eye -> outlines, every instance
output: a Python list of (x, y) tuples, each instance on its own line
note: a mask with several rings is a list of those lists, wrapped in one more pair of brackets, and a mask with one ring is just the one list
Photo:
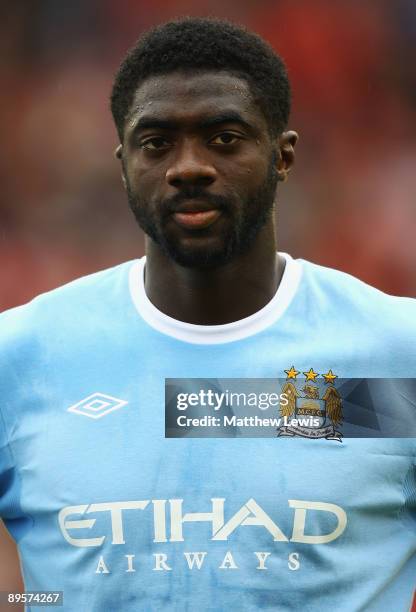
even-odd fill
[(237, 141), (241, 139), (239, 136), (233, 133), (229, 132), (224, 132), (217, 135), (212, 139), (210, 140), (210, 144), (217, 145), (232, 145), (236, 143)]
[(142, 149), (150, 151), (156, 151), (164, 149), (170, 146), (170, 143), (162, 137), (153, 137), (142, 141), (139, 145)]

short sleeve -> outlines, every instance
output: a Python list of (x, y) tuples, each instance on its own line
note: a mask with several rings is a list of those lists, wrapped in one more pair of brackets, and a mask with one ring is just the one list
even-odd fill
[(13, 452), (10, 439), (10, 427), (7, 426), (7, 416), (4, 412), (4, 407), (8, 405), (5, 397), (10, 394), (10, 389), (5, 388), (5, 373), (4, 369), (0, 374), (0, 396), (3, 396), (3, 406), (0, 402), (0, 516), (13, 539), (17, 542), (33, 525), (33, 521), (31, 517), (23, 512), (21, 505), (21, 481), (20, 476)]
[(16, 467), (13, 458), (8, 439), (4, 417), (0, 409), (0, 517), (4, 519), (15, 517), (16, 504), (15, 495), (13, 490), (16, 483)]

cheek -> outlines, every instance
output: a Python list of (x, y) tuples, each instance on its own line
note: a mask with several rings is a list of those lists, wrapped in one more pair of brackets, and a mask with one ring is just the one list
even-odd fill
[(261, 184), (267, 176), (270, 160), (270, 152), (260, 151), (251, 147), (240, 155), (230, 167), (232, 174), (240, 180), (246, 183), (254, 183)]
[(155, 171), (155, 169), (145, 168), (140, 164), (134, 160), (131, 160), (128, 165), (126, 174), (132, 191), (137, 194), (142, 198), (157, 197), (162, 180), (159, 172)]
[(252, 159), (249, 163), (237, 164), (228, 170), (226, 174), (223, 175), (226, 183), (232, 186), (234, 192), (243, 196), (245, 194), (254, 192), (263, 185), (267, 177), (268, 169), (264, 161), (259, 162), (257, 159)]

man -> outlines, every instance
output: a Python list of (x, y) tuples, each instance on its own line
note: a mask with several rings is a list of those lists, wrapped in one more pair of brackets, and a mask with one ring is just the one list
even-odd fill
[(305, 373), (313, 401), (317, 376), (330, 383), (336, 378), (416, 377), (416, 302), (388, 296), (347, 275), (277, 253), (273, 213), (277, 184), (289, 177), (298, 134), (287, 129), (290, 106), (289, 84), (283, 63), (260, 37), (226, 22), (208, 19), (184, 19), (158, 27), (142, 37), (120, 66), (112, 91), (112, 110), (121, 142), (116, 151), (131, 209), (146, 235), (146, 257), (78, 280), (0, 316), (2, 371), (1, 515), (18, 545), (27, 590), (63, 590), (64, 609), (92, 612), (154, 610), (341, 610), (408, 611), (416, 581), (416, 445), (414, 439), (338, 439), (291, 436), (195, 439), (191, 436), (165, 437), (165, 379), (272, 379), (287, 376), (289, 388)]

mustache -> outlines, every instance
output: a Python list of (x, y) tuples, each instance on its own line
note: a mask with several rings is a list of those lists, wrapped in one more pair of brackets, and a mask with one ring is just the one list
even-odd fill
[(196, 199), (213, 205), (213, 208), (217, 208), (221, 210), (230, 210), (230, 200), (226, 197), (220, 195), (208, 193), (203, 189), (199, 187), (187, 187), (182, 190), (173, 196), (160, 202), (159, 209), (163, 216), (167, 216), (175, 212), (179, 206), (188, 200), (192, 200)]

